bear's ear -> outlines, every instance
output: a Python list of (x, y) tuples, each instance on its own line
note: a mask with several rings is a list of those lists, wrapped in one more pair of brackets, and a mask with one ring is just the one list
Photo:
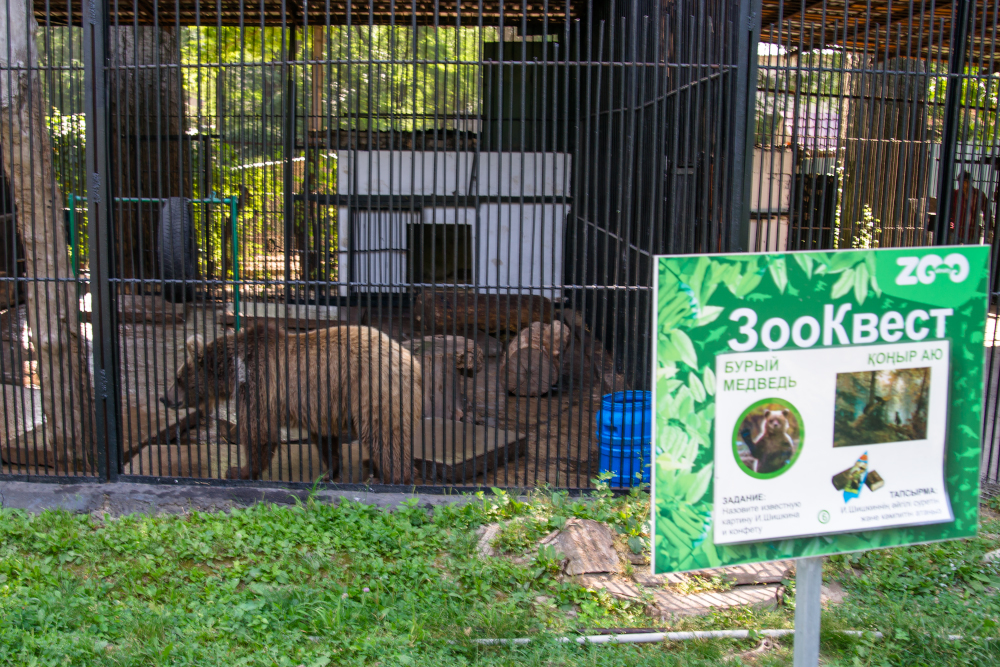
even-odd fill
[(790, 415), (790, 411), (788, 409), (784, 409), (783, 411), (782, 409), (782, 413), (786, 418)]
[(204, 338), (199, 334), (194, 334), (187, 338), (185, 342), (187, 354), (192, 357), (196, 356), (197, 351), (204, 348)]

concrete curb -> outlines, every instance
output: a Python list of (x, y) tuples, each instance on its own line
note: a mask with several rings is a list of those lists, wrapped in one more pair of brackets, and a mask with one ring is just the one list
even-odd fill
[[(277, 487), (225, 487), (190, 485), (173, 486), (129, 483), (94, 483), (54, 484), (12, 481), (0, 481), (0, 506), (25, 510), (32, 513), (39, 513), (45, 510), (60, 509), (75, 513), (106, 513), (115, 517), (130, 514), (177, 514), (194, 511), (215, 512), (250, 506), (260, 503), (287, 505), (303, 502), (309, 497), (311, 491), (304, 489), (285, 489)], [(476, 498), (472, 495), (447, 495), (392, 493), (377, 493), (361, 491), (317, 490), (314, 495), (320, 502), (330, 504), (346, 499), (379, 507), (394, 508), (409, 500), (416, 499), (420, 506), (428, 508), (438, 505), (468, 503)]]

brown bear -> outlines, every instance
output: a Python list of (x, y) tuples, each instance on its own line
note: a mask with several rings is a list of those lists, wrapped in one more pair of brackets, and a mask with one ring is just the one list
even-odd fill
[(762, 429), (759, 435), (749, 444), (752, 456), (759, 461), (755, 472), (764, 474), (777, 471), (789, 463), (795, 454), (795, 444), (788, 432), (789, 428), (788, 418), (789, 410), (767, 410), (764, 414)]
[[(299, 334), (271, 324), (252, 326), (238, 333), (230, 333), (206, 344), (197, 336), (189, 338), (187, 360), (161, 402), (171, 407), (192, 406), (235, 396), (239, 443), (249, 448), (249, 465), (228, 470), (229, 478), (258, 479), (279, 440), (279, 425), (306, 427), (315, 442), (353, 430), (369, 448), (383, 483), (412, 483), (412, 433), (422, 416), (421, 366), (411, 353), (378, 330), (363, 326), (338, 326)], [(335, 475), (339, 466), (339, 452), (335, 452), (330, 474)]]

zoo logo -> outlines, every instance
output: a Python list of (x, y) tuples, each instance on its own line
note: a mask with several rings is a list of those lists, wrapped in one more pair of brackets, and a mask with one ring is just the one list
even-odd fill
[(896, 285), (907, 286), (919, 284), (928, 285), (933, 284), (939, 274), (947, 274), (953, 283), (961, 283), (968, 277), (970, 269), (969, 262), (964, 255), (957, 253), (951, 253), (943, 259), (935, 254), (927, 254), (921, 258), (915, 257), (899, 257), (895, 263), (904, 269), (896, 276)]

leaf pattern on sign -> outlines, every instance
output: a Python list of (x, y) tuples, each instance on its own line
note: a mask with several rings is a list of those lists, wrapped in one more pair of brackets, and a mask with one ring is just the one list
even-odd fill
[[(764, 256), (699, 257), (693, 264), (673, 257), (659, 260), (656, 398), (657, 426), (654, 511), (658, 513), (655, 557), (657, 571), (678, 571), (758, 561), (861, 550), (939, 539), (944, 529), (941, 525), (875, 531), (837, 536), (835, 550), (829, 537), (798, 539), (735, 546), (714, 544), (711, 512), (715, 394), (717, 383), (713, 360), (734, 332), (727, 321), (718, 322), (725, 309), (710, 302), (719, 289), (748, 304), (771, 303), (773, 298), (797, 298), (802, 294), (835, 301), (846, 299), (858, 306), (882, 294), (876, 279), (876, 255), (871, 250), (834, 253), (802, 252)], [(981, 419), (982, 358), (962, 349), (966, 369), (953, 387), (954, 407)], [(964, 424), (951, 430), (952, 439), (961, 438), (967, 447), (954, 456), (956, 461), (966, 461), (959, 477), (949, 477), (949, 485), (960, 479), (978, 480), (978, 432)], [(977, 508), (973, 505), (954, 502), (955, 531), (976, 531)], [(983, 333), (962, 331), (962, 337), (982, 349)], [(980, 289), (986, 295), (986, 279)], [(963, 316), (972, 317), (971, 307)]]

